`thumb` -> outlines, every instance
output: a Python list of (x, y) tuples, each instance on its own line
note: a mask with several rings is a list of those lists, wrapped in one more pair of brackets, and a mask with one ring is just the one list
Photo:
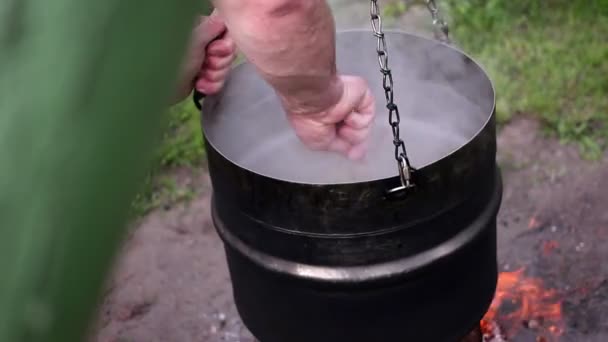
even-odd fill
[(211, 15), (202, 18), (201, 22), (197, 29), (199, 32), (200, 36), (199, 36), (203, 43), (206, 45), (215, 39), (223, 34), (226, 30), (226, 26), (224, 20), (218, 14), (216, 10), (214, 10)]

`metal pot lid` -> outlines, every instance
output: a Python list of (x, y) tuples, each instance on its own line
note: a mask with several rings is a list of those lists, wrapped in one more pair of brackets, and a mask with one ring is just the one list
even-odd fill
[[(367, 80), (376, 97), (377, 115), (371, 136), (368, 155), (364, 161), (354, 162), (334, 153), (308, 150), (298, 139), (290, 126), (273, 90), (256, 72), (252, 65), (245, 63), (235, 68), (230, 75), (222, 92), (206, 99), (203, 105), (203, 131), (209, 144), (231, 162), (254, 173), (282, 181), (319, 185), (367, 182), (397, 177), (398, 173), (395, 162), (391, 131), (385, 106), (382, 82), (378, 69), (378, 57), (375, 50), (376, 38), (368, 30), (351, 30), (337, 33), (337, 62), (339, 73), (360, 76)], [(491, 122), (494, 114), (495, 95), (492, 83), (482, 68), (466, 54), (448, 45), (432, 40), (399, 31), (390, 31), (386, 34), (393, 72), (395, 91), (395, 102), (399, 107), (401, 115), (401, 136), (407, 147), (412, 167), (420, 169), (438, 162), (467, 145)]]

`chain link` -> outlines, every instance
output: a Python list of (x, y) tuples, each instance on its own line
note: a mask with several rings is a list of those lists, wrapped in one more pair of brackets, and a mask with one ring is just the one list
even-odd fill
[(451, 43), (449, 33), (449, 27), (448, 25), (442, 16), (436, 3), (435, 0), (425, 0), (427, 7), (431, 14), (433, 24), (436, 38), (440, 41), (448, 44)]
[(374, 35), (377, 39), (377, 52), (380, 69), (383, 79), (383, 87), (387, 103), (386, 107), (389, 112), (389, 123), (393, 132), (394, 156), (398, 164), (399, 174), (402, 186), (390, 191), (398, 191), (409, 188), (414, 186), (412, 182), (411, 174), (413, 170), (408, 157), (404, 142), (400, 137), (400, 124), (401, 120), (398, 107), (394, 102), (394, 85), (392, 72), (389, 66), (389, 60), (388, 49), (383, 29), (378, 0), (370, 0), (371, 9), (370, 7), (371, 24)]

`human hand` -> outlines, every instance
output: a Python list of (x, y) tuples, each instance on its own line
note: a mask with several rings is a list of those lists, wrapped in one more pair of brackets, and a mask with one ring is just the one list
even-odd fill
[(300, 140), (311, 149), (337, 152), (345, 155), (351, 160), (360, 160), (365, 157), (367, 150), (367, 142), (375, 117), (375, 101), (371, 91), (365, 80), (352, 76), (340, 76), (336, 86), (341, 88), (341, 95), (337, 103), (326, 109), (315, 113), (292, 113), (288, 110), (288, 118)]
[(180, 77), (181, 81), (178, 87), (178, 96), (180, 100), (188, 96), (194, 88), (207, 95), (212, 95), (220, 91), (224, 84), (232, 64), (236, 57), (236, 47), (234, 42), (227, 31), (224, 21), (214, 12), (209, 16), (201, 17), (199, 23), (193, 32), (189, 47)]

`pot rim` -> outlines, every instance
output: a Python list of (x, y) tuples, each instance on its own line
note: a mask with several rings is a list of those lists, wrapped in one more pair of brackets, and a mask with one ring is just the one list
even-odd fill
[[(437, 164), (449, 158), (459, 151), (470, 144), (474, 140), (492, 123), (496, 113), (496, 91), (494, 83), (483, 65), (471, 56), (455, 46), (447, 44), (443, 42), (399, 29), (384, 29), (385, 33), (405, 35), (442, 45), (459, 53), (464, 56), (481, 71), (489, 83), (492, 93), (492, 102), (491, 109), (486, 120), (475, 133), (460, 146), (436, 160), (422, 165), (416, 168), (417, 172), (422, 172), (429, 167)], [(247, 167), (227, 156), (208, 137), (206, 128), (202, 119), (201, 128), (206, 145), (214, 149), (216, 153), (230, 163), (257, 176), (263, 177), (280, 182), (291, 184), (296, 184), (306, 186), (329, 186), (352, 185), (359, 185), (377, 182), (383, 182), (392, 181), (399, 178), (399, 174), (395, 170), (395, 175), (391, 177), (376, 177), (361, 181), (349, 182), (317, 182), (313, 183), (296, 181), (272, 176), (252, 169)], [(336, 31), (337, 35), (351, 33), (372, 32), (365, 29), (342, 29)], [(233, 67), (231, 73), (252, 63), (244, 61)], [(209, 101), (204, 101), (202, 105), (201, 118), (204, 114), (209, 108)], [(211, 95), (209, 99), (214, 98)]]
[(212, 218), (218, 234), (224, 243), (257, 265), (273, 273), (281, 274), (314, 282), (329, 283), (345, 285), (367, 284), (380, 281), (388, 281), (412, 276), (448, 258), (455, 253), (465, 248), (485, 230), (489, 221), (496, 215), (500, 208), (503, 192), (501, 171), (496, 167), (494, 189), (490, 198), (482, 213), (471, 222), (467, 228), (439, 244), (419, 254), (395, 260), (371, 265), (353, 266), (333, 266), (329, 267), (299, 263), (271, 255), (252, 248), (232, 233), (228, 229), (218, 216), (216, 207), (212, 198)]

